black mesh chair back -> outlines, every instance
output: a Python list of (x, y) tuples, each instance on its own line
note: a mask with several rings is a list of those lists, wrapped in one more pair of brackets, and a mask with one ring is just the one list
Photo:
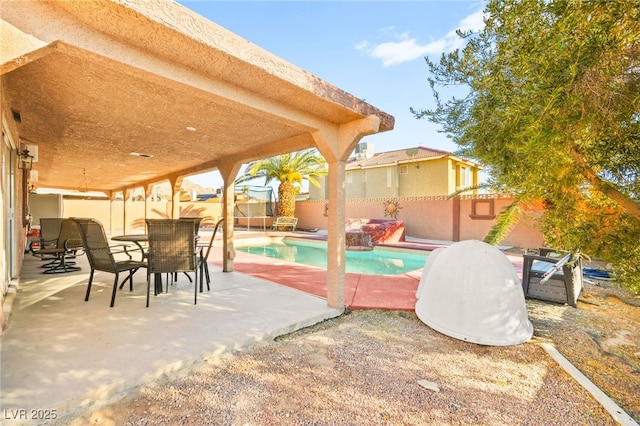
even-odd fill
[(60, 234), (63, 218), (40, 218), (40, 249), (49, 248), (53, 248), (57, 247), (58, 242), (58, 238)]
[[(44, 247), (32, 253), (44, 260), (50, 261), (42, 266), (45, 274), (53, 274), (78, 271), (81, 268), (75, 266), (75, 259), (77, 252), (81, 250), (83, 246), (80, 234), (77, 225), (70, 219), (55, 218), (53, 219), (43, 219), (45, 224), (47, 243), (42, 246)], [(48, 239), (53, 237), (55, 232), (56, 235), (55, 239)], [(57, 224), (58, 230), (54, 230)]]
[(203, 218), (199, 217), (180, 217), (180, 220), (189, 220), (193, 221), (195, 233), (195, 235), (198, 235), (200, 227), (201, 221), (202, 223)]
[(32, 251), (32, 254), (44, 261), (48, 261), (48, 263), (42, 265), (43, 268), (49, 268), (57, 264), (58, 260), (56, 251), (51, 249), (58, 249), (58, 239), (63, 218), (40, 218), (40, 247), (37, 249)]
[[(202, 223), (203, 218), (199, 217), (180, 217), (180, 221), (181, 220), (193, 221), (195, 233), (196, 237), (199, 233), (200, 227), (201, 221)], [(191, 278), (187, 272), (184, 272), (184, 275), (188, 278), (190, 282), (193, 282)], [(175, 275), (177, 280), (177, 272)]]
[(88, 218), (73, 218), (73, 221), (77, 224), (85, 251), (91, 267), (85, 300), (88, 302), (94, 274), (96, 270), (115, 274), (114, 279), (110, 307), (114, 306), (119, 273), (123, 271), (129, 271), (127, 280), (130, 282), (130, 291), (133, 291), (133, 275), (138, 269), (146, 267), (145, 261), (138, 261), (130, 259), (118, 260), (113, 255), (120, 253), (128, 254), (131, 250), (117, 250), (123, 245), (110, 246), (102, 225), (99, 221)]
[(59, 237), (58, 238), (58, 245), (63, 247), (67, 252), (75, 253), (83, 248), (83, 243), (79, 228), (73, 219), (64, 219), (61, 224)]
[(103, 227), (101, 223), (93, 219), (75, 218), (77, 225), (81, 232), (81, 236), (87, 255), (88, 260), (92, 269), (105, 272), (116, 273), (116, 263), (110, 250), (109, 242), (107, 238)]
[(151, 274), (173, 274), (181, 272), (195, 272), (196, 278), (194, 304), (197, 303), (197, 277), (196, 238), (196, 232), (193, 220), (175, 219), (146, 219), (148, 238), (148, 257), (147, 307), (149, 302)]

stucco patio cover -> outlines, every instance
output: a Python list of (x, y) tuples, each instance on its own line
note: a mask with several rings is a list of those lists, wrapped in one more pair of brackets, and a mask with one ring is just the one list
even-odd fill
[(23, 144), (37, 146), (38, 158), (33, 167), (39, 174), (34, 186), (108, 192), (137, 187), (211, 170), (227, 168), (253, 160), (316, 146), (329, 162), (347, 156), (363, 135), (392, 130), (394, 123), (393, 117), (260, 48), (176, 3), (165, 0), (133, 1), (127, 0), (35, 1), (3, 1), (0, 10), (2, 114), (5, 127), (11, 130), (16, 148)]
[(461, 340), (484, 345), (501, 346), (517, 345), (527, 341), (533, 336), (533, 327), (528, 318), (524, 296), (519, 278), (511, 262), (498, 248), (480, 241), (470, 240), (456, 243), (440, 251), (432, 262), (427, 261), (421, 280), (415, 310), (417, 315), (425, 324), (442, 333)]

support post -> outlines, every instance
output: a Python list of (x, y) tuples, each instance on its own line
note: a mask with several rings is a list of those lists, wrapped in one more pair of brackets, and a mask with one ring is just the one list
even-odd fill
[(224, 184), (223, 191), (223, 198), (222, 213), (224, 220), (223, 245), (223, 272), (232, 272), (234, 268), (235, 251), (234, 246), (234, 226), (235, 188), (234, 181), (240, 169), (240, 164), (233, 164), (220, 167), (219, 170), (223, 179)]

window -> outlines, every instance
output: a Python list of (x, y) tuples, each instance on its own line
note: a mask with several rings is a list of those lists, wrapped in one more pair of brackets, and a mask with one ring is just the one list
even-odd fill
[(345, 182), (348, 183), (352, 183), (353, 178), (352, 173), (352, 172), (347, 171), (345, 175)]
[(468, 168), (464, 166), (460, 166), (460, 185), (461, 187), (465, 187), (469, 186), (468, 175), (469, 168), (468, 170)]
[(392, 187), (393, 179), (393, 169), (395, 169), (391, 167), (387, 167), (387, 187)]

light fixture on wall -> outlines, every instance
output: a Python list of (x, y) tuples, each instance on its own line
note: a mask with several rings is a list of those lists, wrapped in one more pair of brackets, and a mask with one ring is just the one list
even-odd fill
[(26, 147), (25, 149), (19, 152), (18, 155), (18, 168), (22, 170), (32, 170), (34, 156), (30, 155), (29, 151)]

